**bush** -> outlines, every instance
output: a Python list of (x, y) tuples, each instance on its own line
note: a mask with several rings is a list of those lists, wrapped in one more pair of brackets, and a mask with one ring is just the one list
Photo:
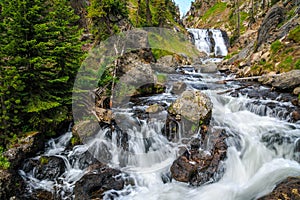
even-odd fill
[(288, 39), (293, 40), (295, 42), (300, 43), (300, 26), (297, 26), (296, 28), (291, 31), (290, 32), (288, 36)]
[(3, 151), (4, 151), (3, 147), (0, 146), (0, 169), (8, 169), (10, 167), (10, 163), (4, 155), (3, 157)]
[(279, 40), (277, 40), (271, 44), (271, 50), (273, 54), (276, 54), (282, 47), (283, 46)]
[(298, 69), (300, 70), (300, 59), (295, 62), (295, 67), (293, 68)]

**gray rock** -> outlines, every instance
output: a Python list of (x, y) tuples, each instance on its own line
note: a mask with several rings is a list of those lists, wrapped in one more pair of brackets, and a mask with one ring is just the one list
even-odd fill
[(280, 75), (275, 77), (272, 83), (272, 86), (280, 90), (292, 90), (297, 87), (300, 86), (300, 70), (293, 70), (288, 72), (280, 74)]

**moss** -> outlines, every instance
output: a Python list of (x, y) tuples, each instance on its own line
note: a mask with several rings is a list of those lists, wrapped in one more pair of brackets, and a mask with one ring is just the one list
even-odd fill
[(293, 40), (295, 42), (300, 43), (300, 27), (299, 25), (291, 31), (290, 32), (288, 36), (288, 39)]
[(164, 84), (167, 80), (167, 76), (164, 74), (157, 74), (157, 82), (161, 84)]
[(235, 51), (231, 53), (224, 57), (224, 59), (229, 59), (233, 57), (234, 55), (238, 54), (238, 51)]
[(40, 159), (40, 163), (43, 165), (48, 164), (49, 160), (48, 157), (42, 156)]
[(72, 140), (70, 141), (72, 146), (79, 145), (80, 143), (81, 142), (79, 137), (77, 136), (72, 135), (74, 136), (70, 139)]

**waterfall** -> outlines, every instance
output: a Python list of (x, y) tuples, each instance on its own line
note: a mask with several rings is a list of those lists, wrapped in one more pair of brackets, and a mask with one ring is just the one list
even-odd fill
[(193, 43), (194, 43), (197, 48), (201, 51), (205, 52), (208, 56), (212, 54), (216, 57), (223, 57), (227, 55), (228, 53), (227, 47), (228, 45), (226, 41), (228, 41), (226, 34), (225, 33), (225, 37), (224, 34), (221, 30), (217, 29), (187, 29), (190, 34), (191, 34)]

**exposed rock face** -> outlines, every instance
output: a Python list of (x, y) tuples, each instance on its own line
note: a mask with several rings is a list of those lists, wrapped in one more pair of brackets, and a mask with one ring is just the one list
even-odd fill
[(118, 170), (110, 168), (105, 165), (101, 164), (96, 164), (89, 167), (89, 172), (82, 177), (75, 185), (74, 191), (75, 195), (75, 200), (90, 199), (102, 199), (103, 195), (104, 192), (112, 189), (116, 190), (120, 190), (123, 189), (124, 185), (124, 181), (122, 179), (120, 173), (122, 173)]
[(258, 31), (257, 46), (257, 48), (262, 44), (266, 42), (267, 42), (270, 37), (270, 33), (274, 31), (277, 27), (279, 23), (281, 23), (284, 19), (284, 9), (283, 7), (275, 6), (274, 7), (270, 9), (263, 21)]
[[(213, 182), (218, 180), (221, 176), (220, 162), (226, 158), (227, 145), (225, 141), (227, 137), (224, 130), (209, 130), (207, 134), (206, 126), (202, 130), (202, 137), (194, 139), (190, 144), (190, 149), (188, 150), (176, 160), (173, 163), (171, 167), (171, 173), (173, 178), (178, 181), (190, 183), (191, 185), (198, 186), (208, 182)], [(200, 145), (205, 151), (199, 149)]]
[(277, 199), (286, 200), (299, 200), (300, 198), (300, 179), (299, 177), (295, 177), (295, 178), (290, 177), (285, 180), (276, 187), (272, 193), (259, 199), (260, 200), (273, 200)]

